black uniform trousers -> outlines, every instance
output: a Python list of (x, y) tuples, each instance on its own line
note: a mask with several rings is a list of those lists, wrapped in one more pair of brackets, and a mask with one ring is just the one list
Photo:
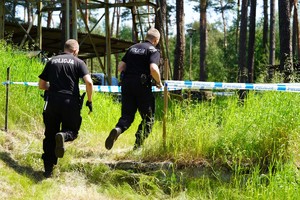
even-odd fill
[(45, 131), (44, 133), (45, 137), (43, 141), (43, 150), (44, 152), (42, 156), (45, 165), (57, 165), (57, 158), (55, 155), (55, 148), (56, 144), (55, 141), (55, 137), (56, 133), (60, 132), (64, 132), (64, 142), (71, 141), (77, 138), (78, 132), (80, 128), (82, 119), (80, 113), (81, 107), (79, 102), (79, 98), (71, 95), (69, 95), (54, 93), (56, 94), (49, 94), (48, 101), (47, 105), (43, 113), (43, 118), (45, 126)]
[(141, 123), (139, 124), (138, 129), (135, 135), (136, 139), (135, 145), (140, 146), (143, 142), (149, 135), (152, 129), (154, 122), (155, 104), (155, 100), (154, 96), (152, 92), (151, 84), (150, 82), (142, 84), (139, 76), (134, 77), (125, 77), (122, 81), (122, 103), (121, 116), (116, 126), (121, 128), (122, 132), (128, 129), (134, 120), (135, 114), (137, 110), (138, 110), (142, 119)]

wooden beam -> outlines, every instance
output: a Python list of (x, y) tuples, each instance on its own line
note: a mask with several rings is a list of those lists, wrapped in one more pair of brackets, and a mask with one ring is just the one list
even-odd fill
[[(106, 74), (105, 71), (105, 69), (100, 58), (99, 54), (98, 54), (96, 46), (93, 41), (91, 34), (91, 32), (85, 20), (84, 19), (84, 14), (80, 5), (80, 4), (77, 5), (79, 6), (79, 10), (81, 14), (81, 18), (83, 19), (87, 33), (90, 39), (90, 41), (92, 45), (95, 52), (97, 58), (99, 62), (100, 66), (102, 69), (104, 74)], [(77, 0), (77, 1), (79, 4), (80, 0)]]
[[(118, 7), (125, 7), (130, 8), (134, 7), (149, 6), (155, 8), (156, 8), (156, 5), (150, 2), (146, 1), (147, 2), (137, 2), (119, 3), (115, 3), (113, 4), (107, 3), (107, 5), (109, 8)], [(86, 9), (94, 9), (103, 8), (104, 10), (106, 3), (101, 2), (103, 3), (95, 4), (97, 3), (91, 3), (87, 5), (82, 3), (81, 2), (81, 7), (83, 10)], [(42, 12), (51, 11), (60, 11), (65, 9), (61, 7), (55, 7), (45, 6), (42, 10)]]

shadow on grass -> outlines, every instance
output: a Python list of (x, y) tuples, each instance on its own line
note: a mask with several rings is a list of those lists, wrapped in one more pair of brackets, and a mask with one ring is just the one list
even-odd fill
[(35, 171), (32, 167), (26, 166), (22, 166), (16, 161), (12, 158), (11, 157), (9, 153), (5, 152), (0, 152), (0, 159), (5, 162), (7, 166), (11, 168), (15, 171), (21, 175), (25, 175), (36, 183), (41, 181), (44, 179), (42, 171)]

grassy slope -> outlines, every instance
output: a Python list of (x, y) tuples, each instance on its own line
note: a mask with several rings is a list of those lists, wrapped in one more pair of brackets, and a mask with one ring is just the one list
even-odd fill
[[(218, 97), (211, 103), (207, 102), (196, 104), (185, 102), (170, 101), (168, 113), (167, 140), (166, 150), (162, 148), (162, 103), (159, 97), (157, 105), (157, 121), (151, 135), (142, 151), (136, 153), (131, 151), (134, 140), (134, 133), (139, 121), (139, 115), (130, 129), (120, 137), (111, 151), (105, 150), (104, 145), (105, 138), (120, 116), (120, 105), (110, 95), (97, 93), (94, 97), (94, 111), (90, 116), (86, 107), (82, 109), (83, 120), (82, 127), (78, 139), (71, 143), (67, 143), (67, 152), (64, 158), (60, 159), (53, 178), (46, 180), (42, 178), (42, 162), (40, 158), (42, 151), (43, 128), (42, 115), (43, 100), (40, 96), (41, 92), (35, 87), (28, 87), (16, 85), (11, 85), (9, 103), (9, 132), (0, 131), (0, 196), (6, 199), (158, 199), (166, 198), (191, 199), (200, 197), (204, 199), (227, 199), (260, 197), (268, 199), (271, 195), (278, 198), (288, 197), (292, 199), (299, 193), (298, 174), (294, 164), (298, 162), (299, 124), (299, 109), (300, 96), (295, 93), (268, 92), (262, 93), (251, 93), (244, 106), (239, 106), (235, 97), (223, 99)], [(152, 174), (143, 174), (110, 169), (102, 163), (111, 161), (126, 159), (140, 161), (163, 161), (170, 160), (178, 164), (195, 164), (205, 160), (214, 170), (213, 179), (206, 176), (201, 176), (197, 178), (188, 178), (186, 172), (163, 173), (159, 171)], [(11, 81), (29, 81), (36, 82), (43, 66), (34, 59), (30, 59), (16, 51), (11, 51), (9, 46), (0, 46), (0, 73), (0, 81), (4, 81), (6, 77), (6, 67), (11, 65)], [(0, 125), (4, 124), (5, 87), (0, 85), (0, 106), (3, 111), (0, 115)], [(220, 166), (226, 166), (234, 175), (225, 181), (218, 171)], [(276, 174), (267, 170), (274, 166), (281, 170)], [(251, 174), (244, 175), (245, 170), (250, 170)], [(266, 173), (262, 178), (261, 173)]]

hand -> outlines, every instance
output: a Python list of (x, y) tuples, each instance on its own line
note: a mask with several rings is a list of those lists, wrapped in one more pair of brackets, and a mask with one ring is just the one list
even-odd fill
[(87, 100), (86, 102), (86, 106), (89, 108), (90, 112), (88, 113), (92, 112), (93, 109), (92, 102), (91, 102)]
[(80, 104), (80, 108), (81, 110), (84, 102), (84, 98), (86, 94), (86, 92), (82, 92), (84, 93), (79, 97)]
[(163, 85), (161, 81), (158, 83), (156, 83), (156, 87), (159, 89), (163, 87)]

